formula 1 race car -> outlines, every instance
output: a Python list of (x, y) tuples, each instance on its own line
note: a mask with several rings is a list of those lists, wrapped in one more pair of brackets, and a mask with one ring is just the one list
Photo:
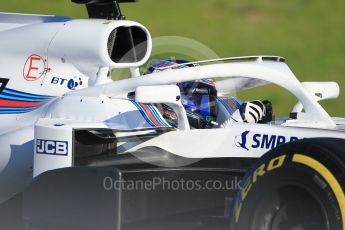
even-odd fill
[[(71, 0), (79, 4), (86, 4), (90, 19), (71, 19), (67, 17), (2, 13), (0, 17), (0, 114), (1, 151), (0, 158), (0, 228), (13, 230), (26, 229), (111, 229), (115, 230), (150, 229), (232, 229), (236, 230), (255, 229), (275, 230), (280, 229), (323, 229), (338, 230), (345, 229), (345, 149), (345, 118), (331, 118), (317, 101), (339, 97), (339, 85), (334, 82), (299, 82), (287, 65), (284, 58), (272, 56), (251, 56), (194, 62), (190, 68), (170, 68), (166, 70), (142, 75), (139, 68), (149, 60), (152, 48), (152, 41), (149, 31), (139, 23), (126, 20), (121, 13), (118, 0)], [(181, 103), (181, 95), (176, 83), (217, 77), (216, 87), (220, 95), (273, 83), (292, 93), (299, 100), (287, 118), (279, 118), (263, 123), (232, 123), (230, 127), (215, 127), (203, 129), (191, 128), (184, 108)], [(173, 109), (178, 121), (176, 127), (169, 125), (158, 109), (159, 105), (167, 105)], [(111, 69), (130, 68), (132, 78), (116, 81), (111, 80)]]

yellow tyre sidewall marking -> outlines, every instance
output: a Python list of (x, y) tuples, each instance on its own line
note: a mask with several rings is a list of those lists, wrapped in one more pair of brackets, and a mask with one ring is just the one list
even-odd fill
[(324, 178), (331, 188), (336, 197), (337, 200), (340, 208), (342, 220), (343, 230), (345, 230), (345, 212), (344, 208), (345, 202), (345, 196), (343, 191), (338, 181), (337, 180), (329, 170), (322, 164), (316, 160), (310, 157), (300, 154), (295, 154), (293, 157), (292, 161), (294, 162), (303, 164), (315, 170), (316, 171)]

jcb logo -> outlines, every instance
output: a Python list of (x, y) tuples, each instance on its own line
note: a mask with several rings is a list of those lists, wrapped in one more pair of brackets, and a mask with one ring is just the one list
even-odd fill
[(68, 154), (68, 142), (66, 141), (61, 141), (47, 140), (37, 139), (36, 142), (36, 153), (39, 154), (58, 155), (63, 156), (67, 156)]

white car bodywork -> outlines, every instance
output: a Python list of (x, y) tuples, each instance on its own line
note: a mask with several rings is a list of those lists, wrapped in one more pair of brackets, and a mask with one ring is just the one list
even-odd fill
[[(74, 166), (73, 131), (79, 129), (112, 129), (115, 134), (130, 130), (126, 135), (134, 136), (140, 133), (151, 133), (156, 129), (137, 108), (135, 103), (162, 103), (172, 105), (180, 120), (179, 127), (168, 131), (147, 141), (137, 141), (128, 145), (122, 142), (123, 150), (119, 153), (132, 152), (148, 146), (156, 146), (176, 155), (186, 158), (210, 158), (229, 157), (258, 158), (269, 150), (281, 144), (299, 139), (313, 137), (332, 137), (345, 138), (345, 133), (341, 132), (345, 124), (344, 119), (332, 119), (320, 105), (317, 100), (338, 97), (340, 87), (335, 83), (309, 83), (301, 84), (281, 58), (264, 56), (233, 58), (209, 61), (237, 61), (233, 63), (208, 64), (182, 69), (171, 69), (138, 77), (138, 67), (144, 64), (149, 58), (152, 47), (150, 34), (145, 27), (135, 22), (127, 21), (87, 20), (73, 20), (46, 16), (16, 15), (2, 14), (0, 18), (0, 55), (2, 74), (8, 81), (4, 88), (14, 90), (9, 92), (28, 98), (41, 98), (43, 102), (30, 110), (17, 109), (21, 113), (1, 114), (0, 141), (2, 148), (0, 156), (0, 203), (21, 191), (38, 175), (49, 170)], [(296, 113), (296, 119), (288, 119), (268, 124), (256, 124), (234, 123), (231, 128), (224, 129), (220, 128), (199, 130), (190, 128), (184, 109), (180, 101), (175, 99), (180, 95), (175, 83), (205, 78), (224, 78), (217, 82), (217, 89), (224, 95), (234, 91), (258, 86), (269, 83), (277, 84), (295, 95), (299, 102), (292, 111)], [(109, 59), (106, 42), (110, 33), (119, 26), (134, 26), (142, 28), (146, 33), (148, 40), (147, 50), (144, 59), (134, 63), (115, 63)], [(129, 79), (114, 82), (107, 76), (111, 68), (131, 68), (133, 77)], [(27, 81), (32, 63), (26, 66), (31, 56), (42, 62), (43, 67), (34, 66), (34, 71), (43, 70), (34, 81)], [(70, 80), (84, 82), (76, 87), (67, 87), (66, 83)], [(135, 98), (129, 98), (128, 93), (137, 92)], [(156, 114), (156, 119), (163, 119), (160, 114)], [(8, 97), (7, 91), (2, 91), (2, 95)], [(56, 85), (56, 78), (60, 79)]]

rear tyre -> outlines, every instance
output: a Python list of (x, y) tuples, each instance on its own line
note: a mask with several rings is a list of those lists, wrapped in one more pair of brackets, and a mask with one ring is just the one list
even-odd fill
[(317, 230), (345, 230), (345, 197), (343, 189), (345, 188), (345, 140), (324, 138), (316, 138), (314, 139), (306, 139), (287, 144), (270, 151), (265, 155), (251, 168), (243, 179), (242, 184), (242, 188), (234, 200), (232, 220), (232, 226), (233, 230)]

